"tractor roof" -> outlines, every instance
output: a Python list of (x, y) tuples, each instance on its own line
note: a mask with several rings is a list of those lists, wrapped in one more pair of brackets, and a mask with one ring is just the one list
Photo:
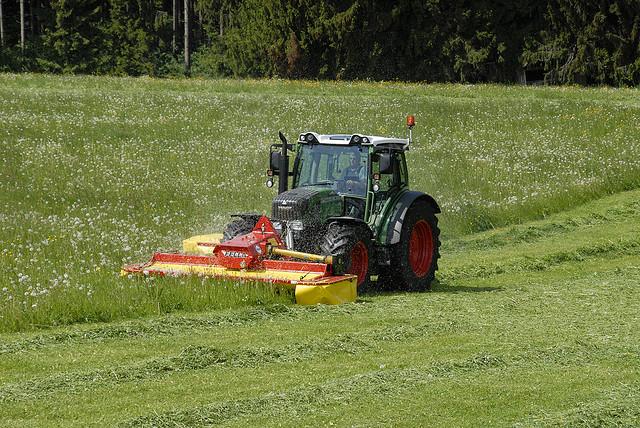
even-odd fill
[(376, 136), (369, 136), (358, 134), (320, 134), (313, 132), (305, 132), (300, 134), (298, 143), (306, 144), (341, 145), (364, 145), (385, 148), (390, 148), (394, 149), (407, 150), (409, 146), (409, 140), (405, 139)]

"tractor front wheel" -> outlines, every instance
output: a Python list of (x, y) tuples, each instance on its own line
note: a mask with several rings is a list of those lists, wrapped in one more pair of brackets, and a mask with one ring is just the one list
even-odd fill
[(223, 242), (228, 241), (238, 236), (247, 234), (251, 232), (255, 226), (256, 222), (251, 219), (247, 217), (237, 217), (227, 225), (223, 233)]
[(338, 275), (349, 274), (357, 275), (358, 290), (362, 290), (369, 286), (372, 263), (374, 259), (373, 248), (371, 240), (370, 232), (363, 226), (349, 224), (331, 223), (328, 228), (321, 243), (320, 247), (322, 255), (330, 255), (334, 257), (333, 273)]

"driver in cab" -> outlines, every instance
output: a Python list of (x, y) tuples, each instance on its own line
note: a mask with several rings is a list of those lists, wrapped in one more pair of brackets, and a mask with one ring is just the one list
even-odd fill
[(346, 190), (353, 193), (364, 193), (366, 186), (366, 174), (367, 172), (365, 167), (361, 162), (361, 152), (351, 152), (349, 160), (349, 165), (343, 172), (343, 180), (345, 180)]

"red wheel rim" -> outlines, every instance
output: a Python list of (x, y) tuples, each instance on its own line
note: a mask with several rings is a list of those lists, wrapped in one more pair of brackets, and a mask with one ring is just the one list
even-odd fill
[(430, 269), (433, 255), (433, 240), (431, 226), (424, 220), (419, 220), (414, 226), (411, 235), (409, 245), (409, 254), (408, 256), (410, 265), (414, 273), (418, 277), (422, 277), (426, 275)]
[(347, 272), (352, 274), (357, 275), (357, 282), (358, 286), (362, 284), (365, 280), (366, 275), (368, 270), (368, 251), (366, 245), (360, 240), (353, 248), (351, 252), (351, 260), (349, 272)]

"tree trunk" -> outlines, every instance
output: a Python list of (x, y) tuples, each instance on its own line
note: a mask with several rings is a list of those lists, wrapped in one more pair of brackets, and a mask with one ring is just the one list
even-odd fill
[(20, 0), (20, 42), (21, 50), (24, 54), (25, 40), (25, 21), (24, 4), (24, 0)]
[(219, 12), (219, 34), (222, 38), (223, 35), (224, 29), (224, 24), (223, 19), (224, 21), (223, 5), (221, 4)]
[(190, 72), (190, 35), (190, 0), (184, 0), (184, 71), (187, 76)]
[(4, 47), (4, 28), (3, 19), (2, 4), (2, 0), (0, 0), (0, 47)]
[(34, 32), (34, 20), (33, 5), (33, 1), (35, 0), (30, 0), (29, 3), (29, 22), (30, 26), (29, 31), (30, 29), (30, 34), (33, 40)]
[(177, 45), (178, 29), (179, 15), (178, 0), (173, 0), (172, 5), (172, 14), (173, 18), (172, 29), (172, 50), (174, 54), (177, 52)]

